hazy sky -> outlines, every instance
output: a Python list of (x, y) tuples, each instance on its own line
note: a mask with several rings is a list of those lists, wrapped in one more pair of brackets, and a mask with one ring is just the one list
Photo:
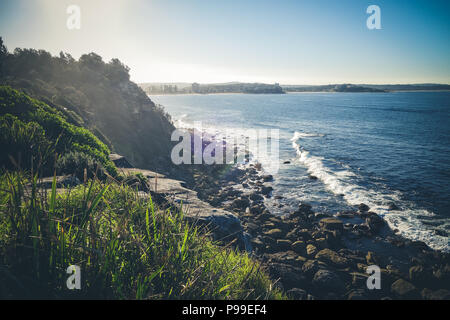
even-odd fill
[[(353, 83), (418, 83), (429, 82), (450, 83), (450, 1), (391, 0), (387, 1), (373, 0), (293, 1), (235, 0), (69, 0), (0, 0), (0, 33), (10, 51), (17, 47), (44, 49), (56, 54), (63, 50), (78, 58), (82, 53), (97, 52), (107, 61), (116, 57), (130, 67), (132, 80), (139, 82), (222, 82), (233, 81), (296, 84)], [(381, 8), (381, 30), (370, 30), (366, 27), (367, 7), (373, 3)], [(66, 10), (69, 4), (79, 5), (81, 12), (81, 30), (68, 30)]]

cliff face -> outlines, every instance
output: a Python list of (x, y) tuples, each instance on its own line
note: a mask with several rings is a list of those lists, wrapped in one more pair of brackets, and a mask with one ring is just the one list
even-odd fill
[(171, 147), (170, 134), (174, 128), (168, 115), (148, 98), (144, 91), (129, 79), (129, 69), (116, 58), (106, 64), (102, 58), (94, 53), (81, 56), (78, 61), (74, 59), (68, 54), (61, 53), (59, 57), (52, 57), (47, 51), (30, 49), (17, 49), (12, 53), (2, 53), (1, 57), (2, 65), (2, 71), (0, 75), (0, 84), (5, 84), (25, 92), (32, 97), (39, 99), (66, 114), (71, 122), (89, 129), (115, 152), (125, 155), (133, 164), (142, 168), (164, 171), (170, 166), (170, 151)]

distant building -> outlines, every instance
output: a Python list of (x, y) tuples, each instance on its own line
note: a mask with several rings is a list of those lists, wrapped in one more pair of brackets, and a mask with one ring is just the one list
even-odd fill
[(200, 92), (200, 85), (197, 83), (192, 83), (192, 91), (193, 93), (197, 93)]

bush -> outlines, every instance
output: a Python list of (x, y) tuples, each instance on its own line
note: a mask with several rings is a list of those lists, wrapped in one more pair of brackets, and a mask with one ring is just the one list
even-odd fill
[[(109, 159), (110, 149), (88, 130), (68, 122), (62, 113), (42, 102), (31, 98), (26, 95), (8, 87), (0, 86), (0, 117), (2, 117), (2, 130), (8, 134), (2, 141), (8, 148), (1, 160), (0, 166), (11, 168), (14, 164), (8, 159), (21, 154), (24, 165), (22, 169), (31, 169), (31, 156), (37, 157), (36, 150), (30, 151), (30, 146), (41, 151), (40, 158), (35, 158), (35, 161), (39, 160), (43, 165), (44, 171), (49, 174), (54, 166), (54, 153), (62, 155), (73, 151), (83, 153), (100, 163), (110, 175), (116, 176), (117, 172), (115, 166)], [(52, 152), (42, 152), (47, 149), (51, 145)], [(26, 144), (26, 139), (35, 144)], [(25, 143), (16, 144), (17, 140)]]
[(25, 123), (21, 121), (16, 117), (11, 115), (7, 115), (3, 116), (0, 116), (0, 163), (7, 169), (14, 169), (27, 168), (31, 166), (30, 160), (35, 158), (35, 161), (41, 161), (45, 163), (51, 150), (51, 143), (45, 138), (45, 132), (41, 126), (34, 122)]
[(89, 179), (96, 177), (101, 180), (103, 180), (107, 177), (104, 169), (101, 164), (88, 154), (82, 152), (78, 152), (74, 151), (66, 154), (57, 160), (56, 164), (56, 168), (57, 174), (62, 175), (68, 174), (76, 176), (80, 181), (84, 181), (85, 177), (84, 172), (86, 169), (86, 178)]

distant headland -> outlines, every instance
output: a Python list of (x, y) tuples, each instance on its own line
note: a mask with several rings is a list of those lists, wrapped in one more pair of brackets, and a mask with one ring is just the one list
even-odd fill
[(214, 94), (235, 93), (258, 94), (279, 94), (301, 92), (380, 92), (403, 91), (445, 91), (450, 90), (450, 85), (446, 84), (434, 84), (430, 83), (418, 84), (357, 84), (339, 84), (317, 85), (281, 85), (278, 83), (271, 84), (259, 83), (250, 83), (234, 82), (206, 84), (180, 82), (176, 83), (140, 83), (139, 86), (148, 94)]

